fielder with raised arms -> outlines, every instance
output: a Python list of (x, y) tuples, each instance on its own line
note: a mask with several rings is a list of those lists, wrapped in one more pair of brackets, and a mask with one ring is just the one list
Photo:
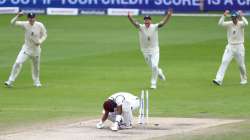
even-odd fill
[(40, 59), (41, 49), (40, 45), (46, 40), (47, 36), (47, 32), (45, 26), (40, 22), (36, 21), (36, 15), (33, 13), (28, 13), (27, 15), (28, 21), (17, 21), (19, 17), (21, 17), (24, 13), (20, 12), (11, 20), (11, 24), (22, 28), (25, 32), (25, 41), (20, 52), (19, 53), (13, 66), (12, 69), (11, 73), (8, 80), (4, 83), (7, 87), (11, 87), (13, 83), (17, 77), (22, 67), (22, 65), (29, 57), (32, 61), (32, 77), (34, 82), (34, 86), (39, 87), (41, 87), (40, 78), (39, 80), (40, 66)]
[(232, 21), (225, 21), (225, 17), (230, 13), (227, 9), (227, 11), (225, 11), (223, 16), (221, 17), (219, 21), (219, 25), (225, 27), (227, 30), (227, 37), (228, 43), (226, 47), (225, 51), (223, 55), (222, 62), (216, 76), (216, 79), (213, 80), (213, 83), (217, 85), (222, 85), (224, 76), (228, 66), (232, 59), (235, 58), (239, 66), (240, 72), (240, 76), (241, 80), (240, 84), (245, 85), (243, 84), (247, 84), (247, 75), (245, 63), (245, 57), (244, 38), (244, 27), (248, 25), (248, 21), (247, 20), (243, 15), (242, 11), (236, 12), (235, 11), (231, 12), (231, 17)]
[(152, 21), (150, 16), (145, 16), (144, 19), (144, 24), (141, 24), (132, 18), (132, 16), (129, 12), (128, 14), (128, 18), (133, 25), (138, 29), (139, 29), (139, 35), (140, 47), (143, 54), (146, 62), (151, 68), (152, 69), (151, 86), (152, 89), (156, 89), (157, 87), (157, 81), (158, 75), (160, 79), (165, 80), (165, 77), (161, 68), (158, 67), (159, 61), (159, 46), (158, 33), (158, 29), (162, 27), (167, 23), (170, 18), (172, 14), (172, 9), (171, 9), (167, 11), (167, 14), (160, 23), (152, 24)]
[(132, 128), (133, 119), (133, 115), (132, 112), (136, 110), (140, 105), (140, 101), (138, 97), (133, 95), (129, 93), (123, 92), (118, 92), (109, 97), (104, 103), (103, 106), (103, 113), (102, 117), (100, 121), (96, 126), (97, 128), (101, 129), (104, 127), (104, 123), (107, 119), (113, 122), (112, 126), (110, 128), (111, 130), (116, 131), (120, 129), (127, 129)]

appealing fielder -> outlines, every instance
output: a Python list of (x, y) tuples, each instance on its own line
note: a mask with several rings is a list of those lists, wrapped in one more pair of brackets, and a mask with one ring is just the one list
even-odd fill
[(116, 131), (120, 129), (127, 129), (132, 128), (133, 115), (132, 112), (137, 109), (140, 105), (140, 101), (139, 98), (129, 93), (123, 92), (118, 92), (109, 97), (104, 103), (103, 106), (103, 115), (100, 121), (96, 126), (96, 127), (100, 129), (104, 127), (104, 123), (107, 119), (113, 122), (112, 126), (110, 128), (111, 130)]
[(21, 17), (24, 13), (20, 12), (11, 20), (11, 24), (17, 26), (21, 27), (25, 32), (25, 42), (22, 47), (21, 51), (20, 51), (12, 68), (12, 70), (8, 80), (4, 83), (7, 87), (11, 87), (13, 83), (17, 77), (22, 67), (22, 65), (29, 57), (32, 61), (32, 77), (34, 82), (34, 86), (39, 87), (41, 87), (40, 78), (39, 80), (40, 66), (40, 59), (41, 49), (40, 45), (44, 42), (47, 37), (47, 32), (45, 26), (40, 22), (36, 21), (36, 15), (33, 13), (28, 13), (27, 17), (28, 21), (17, 21), (19, 17)]
[(241, 80), (240, 84), (245, 85), (243, 84), (247, 84), (247, 75), (245, 63), (245, 57), (244, 38), (244, 27), (248, 25), (248, 22), (241, 11), (237, 12), (231, 12), (231, 17), (232, 21), (225, 21), (225, 17), (229, 14), (229, 10), (225, 11), (223, 16), (221, 17), (219, 21), (219, 25), (225, 27), (227, 30), (227, 37), (228, 43), (226, 47), (225, 51), (223, 55), (222, 62), (216, 76), (216, 79), (213, 80), (213, 83), (217, 85), (222, 85), (224, 76), (227, 68), (232, 59), (235, 58), (239, 66), (240, 72), (240, 76)]
[(157, 85), (157, 81), (158, 75), (160, 79), (165, 80), (165, 77), (161, 68), (158, 67), (159, 61), (159, 46), (158, 33), (158, 29), (162, 27), (167, 23), (170, 18), (172, 14), (172, 9), (170, 10), (168, 10), (167, 14), (160, 23), (152, 24), (152, 21), (150, 16), (145, 16), (144, 19), (144, 24), (140, 24), (140, 23), (133, 19), (130, 13), (128, 13), (128, 18), (133, 25), (138, 29), (139, 29), (139, 37), (140, 47), (143, 54), (146, 62), (151, 68), (152, 69), (151, 86), (152, 89), (156, 89)]

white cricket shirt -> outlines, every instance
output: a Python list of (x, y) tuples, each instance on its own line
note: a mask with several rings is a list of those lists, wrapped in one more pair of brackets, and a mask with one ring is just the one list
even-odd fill
[(40, 44), (44, 42), (47, 37), (47, 32), (45, 27), (41, 22), (35, 21), (36, 22), (32, 25), (30, 25), (28, 21), (16, 21), (17, 18), (16, 17), (12, 19), (11, 23), (15, 25), (20, 27), (25, 30), (25, 42), (23, 46), (23, 48), (25, 51), (27, 53), (31, 55), (36, 55), (40, 53), (40, 45), (37, 46), (36, 43), (38, 43)]
[(224, 26), (222, 27), (226, 27), (227, 31), (227, 37), (228, 43), (233, 45), (242, 44), (244, 43), (244, 27), (248, 25), (248, 22), (246, 18), (244, 17), (242, 17), (242, 21), (239, 21), (236, 26), (233, 22), (234, 21), (223, 21), (225, 20), (225, 16), (223, 15), (219, 21), (219, 25)]
[(115, 104), (116, 102), (117, 106), (121, 106), (123, 103), (125, 101), (130, 102), (128, 103), (133, 104), (133, 103), (137, 98), (138, 100), (138, 97), (126, 92), (119, 92), (117, 93), (116, 93), (110, 96), (108, 99), (115, 101)]
[(159, 51), (159, 47), (158, 32), (158, 24), (151, 24), (149, 28), (146, 27), (145, 24), (139, 24), (139, 38), (141, 51), (145, 53), (149, 53)]

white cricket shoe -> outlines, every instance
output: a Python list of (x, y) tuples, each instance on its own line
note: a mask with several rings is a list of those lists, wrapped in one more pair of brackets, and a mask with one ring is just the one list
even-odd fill
[(219, 86), (223, 85), (222, 84), (222, 81), (219, 81), (215, 79), (214, 78), (213, 83)]
[(246, 85), (248, 83), (247, 80), (243, 80), (239, 83), (242, 85)]
[(129, 129), (133, 128), (132, 125), (121, 124), (120, 126), (119, 124), (120, 129)]
[(118, 131), (119, 129), (118, 122), (117, 122), (113, 123), (113, 125), (109, 128), (113, 131)]
[(10, 88), (14, 85), (11, 84), (14, 82), (10, 81), (5, 81), (4, 85), (9, 88)]
[(36, 82), (33, 84), (33, 85), (38, 88), (42, 87), (42, 83), (41, 85), (40, 81)]
[(150, 86), (151, 89), (156, 89), (157, 88), (156, 84), (151, 84), (151, 88)]
[(96, 124), (96, 126), (99, 130), (100, 129), (104, 128), (104, 125), (102, 121), (100, 121), (100, 122)]
[(166, 79), (166, 78), (162, 70), (163, 69), (159, 69), (159, 74), (158, 75), (161, 80), (165, 81)]

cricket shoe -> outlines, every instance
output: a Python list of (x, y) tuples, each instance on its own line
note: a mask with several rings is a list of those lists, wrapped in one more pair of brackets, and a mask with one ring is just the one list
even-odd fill
[(119, 127), (121, 129), (129, 129), (133, 128), (132, 125), (120, 124)]
[(215, 84), (219, 86), (223, 85), (222, 84), (222, 82), (220, 81), (218, 81), (214, 79), (213, 82)]
[(119, 127), (118, 122), (115, 122), (115, 124), (114, 122), (110, 128), (112, 131), (118, 131), (119, 129)]
[(166, 79), (166, 78), (162, 70), (163, 69), (159, 69), (159, 75), (158, 75), (161, 80), (165, 81)]
[(9, 88), (13, 87), (12, 83), (14, 82), (10, 81), (6, 81), (5, 80), (4, 85)]
[(38, 88), (42, 87), (42, 84), (40, 82), (39, 80), (39, 82), (35, 82), (33, 85)]
[(156, 89), (157, 88), (156, 84), (151, 84), (151, 88), (150, 86), (151, 89)]
[(242, 85), (246, 85), (248, 83), (247, 80), (243, 80), (239, 83)]

